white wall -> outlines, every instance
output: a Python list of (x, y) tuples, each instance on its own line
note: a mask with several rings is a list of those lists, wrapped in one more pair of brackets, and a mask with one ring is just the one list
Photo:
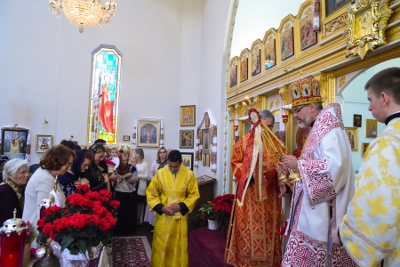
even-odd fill
[[(194, 172), (198, 175), (207, 174), (222, 179), (223, 133), (225, 78), (224, 66), (227, 62), (224, 49), (226, 28), (230, 23), (228, 19), (230, 0), (211, 1), (169, 0), (152, 0), (118, 1), (116, 16), (112, 20), (112, 25), (102, 28), (95, 26), (86, 28), (83, 34), (78, 33), (78, 27), (69, 23), (65, 17), (58, 19), (48, 10), (48, 1), (21, 1), (5, 0), (0, 11), (0, 28), (2, 59), (0, 66), (1, 91), (0, 104), (4, 113), (0, 118), (0, 127), (7, 127), (16, 124), (30, 129), (32, 146), (31, 163), (37, 163), (42, 155), (34, 152), (36, 134), (43, 133), (43, 121), (45, 117), (49, 122), (44, 133), (54, 135), (56, 143), (73, 135), (75, 140), (82, 144), (86, 143), (92, 51), (101, 44), (115, 45), (122, 54), (122, 64), (118, 129), (120, 142), (123, 135), (132, 135), (134, 117), (161, 117), (165, 124), (165, 147), (170, 148), (179, 148), (179, 106), (194, 104), (197, 110), (196, 122), (199, 122), (205, 109), (210, 107), (219, 124), (218, 173), (214, 174), (207, 169), (201, 168)], [(150, 164), (155, 160), (156, 149), (145, 149), (145, 160)]]

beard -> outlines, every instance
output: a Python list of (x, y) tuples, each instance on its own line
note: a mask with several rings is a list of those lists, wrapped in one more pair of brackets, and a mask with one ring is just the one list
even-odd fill
[(299, 123), (300, 128), (305, 128), (309, 126), (310, 119), (310, 115), (308, 113), (302, 120), (298, 120), (298, 125)]

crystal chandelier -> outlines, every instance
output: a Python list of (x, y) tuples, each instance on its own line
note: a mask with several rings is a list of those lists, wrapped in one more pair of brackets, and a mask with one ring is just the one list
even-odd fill
[(110, 0), (106, 3), (104, 7), (101, 4), (101, 0), (50, 0), (50, 7), (51, 11), (59, 17), (64, 13), (68, 20), (73, 23), (79, 26), (79, 32), (82, 33), (84, 26), (92, 26), (98, 24), (102, 26), (110, 22), (112, 16), (115, 14), (116, 0)]

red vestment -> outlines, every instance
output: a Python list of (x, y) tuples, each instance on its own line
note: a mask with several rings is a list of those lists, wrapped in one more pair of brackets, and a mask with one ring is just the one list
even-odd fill
[[(271, 159), (271, 154), (264, 149), (263, 162), (263, 177), (259, 177), (255, 174), (247, 189), (244, 192), (245, 195), (243, 205), (239, 206), (237, 194), (234, 204), (230, 223), (228, 228), (227, 243), (225, 254), (225, 261), (234, 266), (258, 266), (279, 267), (281, 263), (282, 258), (281, 237), (279, 233), (281, 226), (281, 215), (282, 205), (281, 198), (278, 198), (279, 192), (277, 175), (274, 164)], [(251, 155), (246, 155), (246, 148), (249, 141), (252, 137), (248, 134), (239, 139), (238, 143), (235, 146), (231, 161), (232, 169), (233, 173), (239, 184), (244, 184), (247, 177), (245, 177), (247, 172), (242, 170), (244, 157), (251, 157)], [(257, 170), (259, 162), (257, 162), (255, 169)]]

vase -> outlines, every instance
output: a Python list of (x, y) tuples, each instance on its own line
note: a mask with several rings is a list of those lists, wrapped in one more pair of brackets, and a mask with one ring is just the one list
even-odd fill
[(95, 267), (99, 266), (99, 262), (102, 254), (103, 252), (103, 246), (101, 243), (96, 247), (91, 247), (85, 254), (81, 252), (80, 252), (76, 255), (70, 253), (69, 249), (64, 249), (59, 255), (60, 259), (61, 267)]
[(213, 220), (208, 220), (208, 229), (211, 230), (218, 230), (219, 226), (218, 228), (218, 222)]
[(48, 244), (46, 244), (46, 252), (44, 256), (36, 261), (33, 265), (33, 267), (60, 267), (60, 262), (56, 255), (54, 255), (52, 247)]

